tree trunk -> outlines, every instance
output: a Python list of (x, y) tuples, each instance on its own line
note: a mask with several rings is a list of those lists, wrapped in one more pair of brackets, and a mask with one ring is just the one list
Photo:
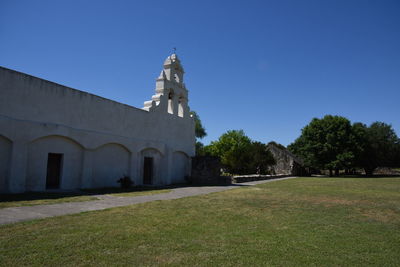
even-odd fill
[(339, 176), (339, 169), (335, 169), (335, 176)]
[(366, 176), (373, 176), (373, 172), (375, 168), (364, 168)]
[(329, 176), (332, 177), (333, 175), (333, 170), (331, 169), (329, 169)]

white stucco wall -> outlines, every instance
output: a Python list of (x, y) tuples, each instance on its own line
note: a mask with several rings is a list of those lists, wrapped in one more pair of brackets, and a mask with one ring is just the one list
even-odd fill
[[(0, 165), (0, 174), (7, 178), (0, 178), (0, 185), (10, 192), (20, 192), (28, 190), (45, 190), (48, 153), (62, 153), (64, 158), (60, 189), (86, 188), (119, 185), (114, 182), (124, 174), (129, 175), (138, 186), (143, 180), (143, 156), (154, 156), (154, 184), (168, 184), (173, 182), (174, 165), (173, 151), (181, 151), (187, 155), (185, 165), (190, 165), (190, 158), (195, 152), (194, 120), (189, 115), (187, 100), (188, 93), (183, 82), (183, 71), (177, 58), (172, 56), (164, 62), (163, 77), (157, 79), (156, 94), (151, 101), (147, 101), (144, 109), (136, 108), (15, 71), (0, 67), (0, 136), (5, 136), (10, 140), (0, 139), (0, 159), (10, 157), (7, 164), (5, 159)], [(168, 111), (168, 93), (172, 91), (176, 93), (172, 98), (173, 110), (172, 115)], [(178, 71), (181, 78), (177, 80), (169, 80), (177, 74), (173, 71)]]
[(82, 157), (83, 150), (81, 146), (71, 139), (61, 136), (49, 136), (37, 139), (30, 143), (28, 149), (28, 168), (26, 184), (26, 189), (29, 191), (42, 191), (46, 189), (47, 163), (49, 153), (58, 153), (63, 154), (60, 182), (60, 189), (72, 189), (79, 188), (81, 183)]
[(149, 157), (153, 158), (153, 167), (152, 171), (153, 175), (152, 180), (152, 184), (159, 185), (167, 183), (163, 179), (166, 175), (166, 169), (167, 169), (165, 165), (167, 163), (162, 159), (164, 158), (161, 152), (155, 148), (146, 148), (141, 151), (140, 155), (140, 159), (139, 163), (140, 169), (139, 177), (142, 177), (139, 181), (136, 182), (139, 184), (143, 184), (143, 173), (144, 158)]
[(0, 114), (9, 116), (16, 119), (42, 123), (49, 123), (66, 126), (85, 131), (92, 131), (144, 140), (167, 143), (174, 147), (181, 147), (185, 151), (194, 149), (188, 144), (193, 142), (192, 137), (187, 131), (192, 126), (187, 122), (192, 118), (184, 118), (165, 112), (150, 112), (113, 101), (30, 76), (7, 69), (0, 68)]
[(178, 151), (177, 151), (173, 153), (173, 169), (171, 179), (172, 179), (172, 183), (181, 183), (185, 182), (185, 176), (189, 175), (190, 172), (189, 167), (189, 158), (185, 153)]
[(125, 175), (129, 175), (129, 166), (130, 152), (124, 147), (118, 144), (107, 144), (97, 148), (94, 152), (93, 170), (92, 183), (92, 187), (96, 188), (107, 187), (114, 187), (118, 186), (117, 180)]

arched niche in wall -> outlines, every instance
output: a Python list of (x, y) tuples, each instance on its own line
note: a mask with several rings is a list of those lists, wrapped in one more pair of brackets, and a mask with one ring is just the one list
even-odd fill
[(0, 136), (0, 192), (4, 192), (8, 190), (7, 187), (8, 185), (7, 180), (9, 172), (10, 161), (12, 148), (12, 141), (6, 137), (1, 135)]
[(120, 144), (114, 143), (110, 143), (103, 145), (94, 150), (93, 163), (92, 187), (116, 187), (120, 185), (116, 181), (126, 175), (129, 176), (129, 167), (130, 151), (124, 146)]
[(185, 176), (191, 175), (190, 174), (190, 157), (185, 153), (181, 151), (175, 151), (173, 154), (172, 172), (171, 183), (184, 183), (185, 181)]
[(56, 135), (52, 135), (39, 138), (31, 142), (28, 147), (28, 164), (26, 186), (26, 190), (39, 191), (50, 189), (76, 189), (81, 187), (81, 180), (83, 153), (83, 147), (77, 142), (69, 137)]
[(154, 148), (146, 148), (140, 151), (140, 156), (139, 169), (140, 167), (139, 175), (139, 179), (142, 184), (164, 184), (161, 175), (164, 170), (164, 167), (162, 163), (163, 156), (161, 152)]

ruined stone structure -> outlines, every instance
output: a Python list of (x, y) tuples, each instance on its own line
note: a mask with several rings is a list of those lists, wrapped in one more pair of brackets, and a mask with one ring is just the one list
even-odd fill
[(207, 185), (225, 184), (229, 184), (232, 182), (231, 177), (225, 176), (221, 176), (221, 168), (222, 168), (220, 160), (218, 157), (210, 156), (197, 156), (192, 158), (192, 171), (190, 181), (192, 184)]
[(270, 142), (268, 145), (268, 148), (272, 154), (276, 161), (276, 164), (271, 167), (271, 173), (274, 175), (306, 175), (306, 170), (303, 166), (303, 161), (288, 150), (285, 147), (274, 142)]
[(135, 185), (148, 184), (167, 184), (183, 182), (185, 176), (190, 175), (191, 159), (195, 152), (194, 120), (189, 114), (188, 99), (188, 92), (183, 82), (184, 70), (176, 54), (172, 54), (165, 61), (161, 73), (156, 82), (155, 94), (150, 101), (145, 102), (143, 109), (133, 107), (12, 70), (0, 67), (0, 192), (41, 191), (51, 189), (70, 189), (118, 186), (117, 180), (125, 175), (130, 176)]

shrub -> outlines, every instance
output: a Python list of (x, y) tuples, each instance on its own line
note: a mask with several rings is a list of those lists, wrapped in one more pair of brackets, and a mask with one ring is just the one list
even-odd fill
[(133, 184), (133, 182), (129, 176), (125, 175), (116, 182), (120, 183), (121, 188), (130, 188)]

